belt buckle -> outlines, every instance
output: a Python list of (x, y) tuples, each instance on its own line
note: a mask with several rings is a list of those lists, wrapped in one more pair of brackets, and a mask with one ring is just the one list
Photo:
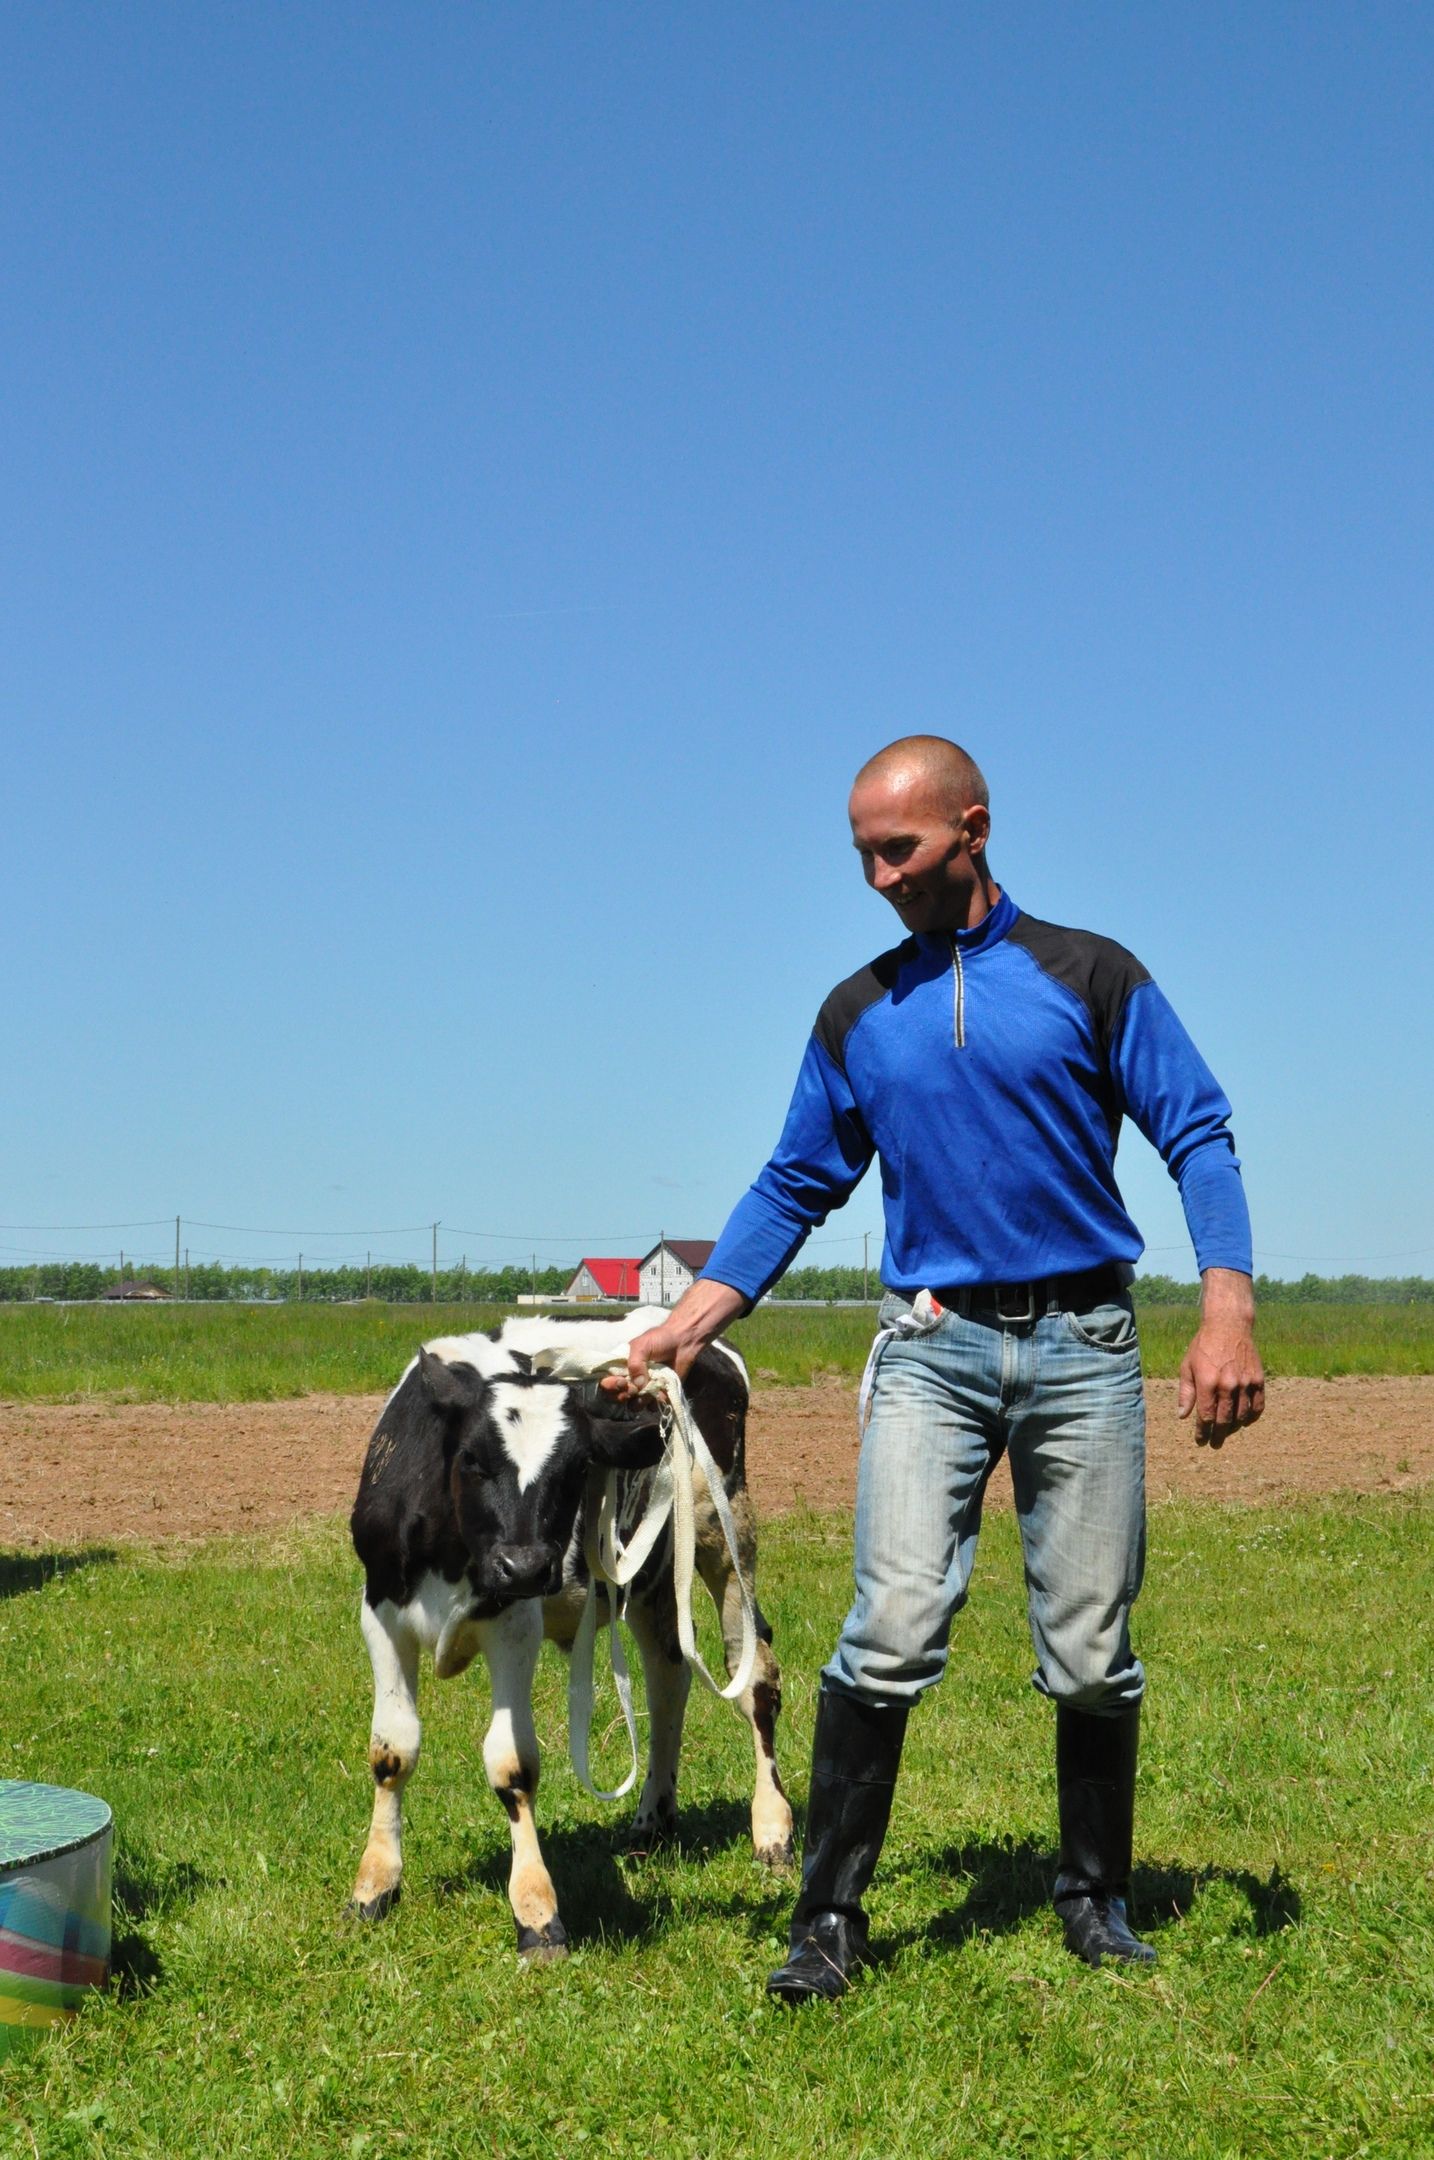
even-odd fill
[[(1003, 1284), (995, 1286), (994, 1307), (996, 1316), (1002, 1324), (1019, 1325), (1032, 1323), (1036, 1317), (1034, 1284), (1028, 1281), (1020, 1284)], [(1018, 1299), (1023, 1301), (1018, 1308), (1014, 1301)]]

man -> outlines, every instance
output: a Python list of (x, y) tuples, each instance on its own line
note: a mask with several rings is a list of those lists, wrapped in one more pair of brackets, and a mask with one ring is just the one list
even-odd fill
[(1156, 984), (1123, 947), (1024, 916), (988, 870), (988, 792), (977, 766), (954, 742), (917, 735), (889, 745), (860, 770), (849, 800), (851, 832), (868, 884), (897, 910), (906, 939), (838, 987), (820, 1010), (778, 1148), (728, 1222), (706, 1268), (663, 1324), (633, 1341), (628, 1381), (640, 1385), (651, 1361), (684, 1372), (701, 1346), (754, 1304), (878, 1156), (886, 1224), (880, 1328), (863, 1384), (853, 1604), (821, 1681), (804, 1861), (788, 1959), (767, 1985), (784, 2002), (839, 1996), (868, 1945), (863, 1900), (884, 1840), (909, 1708), (943, 1671), (951, 1620), (967, 1596), (986, 1480), (1008, 1451), (1022, 1541), (1038, 1690), (1054, 1699), (1060, 1855), (1053, 1896), (1069, 1949), (1091, 1964), (1154, 1960), (1126, 1919), (1142, 1672), (1128, 1629), (1144, 1561), (1144, 1402), (1128, 1281), (1142, 1246), (1112, 1173), (1120, 1118), (1128, 1114), (1159, 1150), (1177, 1181), (1203, 1281), (1201, 1319), (1179, 1376), (1180, 1415), (1195, 1413), (1197, 1442), (1216, 1446), (1263, 1411), (1263, 1372), (1253, 1339), (1250, 1230), (1225, 1099)]

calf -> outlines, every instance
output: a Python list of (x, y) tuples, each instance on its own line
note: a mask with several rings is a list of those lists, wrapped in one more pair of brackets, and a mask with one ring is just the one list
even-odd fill
[[(588, 1583), (584, 1538), (609, 1470), (628, 1471), (623, 1519), (640, 1514), (661, 1449), (657, 1406), (648, 1399), (629, 1406), (533, 1371), (534, 1357), (591, 1340), (605, 1356), (663, 1315), (648, 1311), (618, 1322), (511, 1319), (494, 1333), (440, 1339), (424, 1347), (387, 1403), (372, 1436), (351, 1521), (353, 1543), (367, 1574), (360, 1621), (374, 1671), (375, 1701), (369, 1757), (376, 1788), (371, 1828), (349, 1909), (365, 1919), (381, 1918), (398, 1898), (401, 1874), (401, 1794), (420, 1754), (417, 1690), (420, 1651), (431, 1651), (438, 1678), (459, 1674), (480, 1651), (489, 1667), (493, 1710), (483, 1749), (487, 1777), (509, 1818), (512, 1852), (509, 1892), (522, 1957), (535, 1964), (565, 1954), (566, 1936), (533, 1821), (539, 1761), (530, 1692), (543, 1636), (570, 1651)], [(649, 1755), (632, 1835), (636, 1847), (652, 1846), (675, 1831), (677, 1764), (691, 1675), (678, 1648), (669, 1524), (626, 1592), (625, 1616), (640, 1649), (649, 1711)], [(685, 1382), (690, 1408), (719, 1469), (737, 1528), (738, 1558), (751, 1582), (756, 1538), (743, 1474), (747, 1376), (736, 1352), (716, 1344), (702, 1352)], [(738, 1703), (751, 1725), (757, 1765), (750, 1824), (757, 1857), (770, 1865), (790, 1860), (792, 1821), (773, 1753), (781, 1678), (760, 1613), (756, 1664)], [(698, 1569), (718, 1609), (729, 1674), (741, 1651), (741, 1600), (738, 1579), (701, 1474), (694, 1478)]]

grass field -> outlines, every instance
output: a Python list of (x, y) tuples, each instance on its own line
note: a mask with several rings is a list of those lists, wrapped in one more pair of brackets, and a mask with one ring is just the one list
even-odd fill
[[(270, 1306), (207, 1304), (149, 1307), (0, 1305), (0, 1400), (42, 1401), (101, 1398), (131, 1401), (265, 1400), (314, 1392), (373, 1392), (390, 1386), (420, 1341), (436, 1334), (492, 1325), (502, 1309), (488, 1306), (336, 1305), (294, 1303)], [(1434, 1306), (1268, 1304), (1260, 1317), (1260, 1340), (1268, 1368), (1274, 1374), (1434, 1373)], [(872, 1340), (872, 1308), (786, 1308), (769, 1305), (731, 1331), (759, 1381), (805, 1385), (817, 1372), (857, 1378)], [(1173, 1377), (1193, 1323), (1189, 1307), (1145, 1306), (1140, 1312), (1145, 1365), (1152, 1377)]]
[[(0, 1771), (98, 1790), (117, 1813), (119, 1985), (63, 2032), (0, 2067), (0, 2155), (50, 2156), (563, 2156), (591, 2149), (643, 2156), (1020, 2155), (1032, 2160), (1425, 2159), (1434, 2148), (1434, 1869), (1428, 1839), (1434, 1742), (1423, 1615), (1434, 1609), (1434, 1508), (1414, 1498), (1310, 1505), (1277, 1513), (1173, 1505), (1156, 1510), (1139, 1642), (1154, 1675), (1142, 1770), (1136, 1905), (1162, 1959), (1154, 1975), (1090, 1974), (1062, 1952), (1045, 1901), (1053, 1840), (1049, 1711), (1032, 1692), (1013, 1522), (992, 1519), (950, 1674), (917, 1716), (873, 1916), (881, 1963), (837, 2010), (776, 2011), (761, 1990), (780, 1949), (791, 1885), (763, 1878), (744, 1846), (748, 1742), (729, 1708), (694, 1700), (681, 1849), (641, 1863), (622, 1859), (620, 1814), (585, 1798), (566, 1767), (559, 1660), (545, 1652), (538, 1719), (547, 1757), (539, 1816), (576, 1950), (565, 1966), (518, 1974), (504, 1892), (507, 1829), (477, 1758), (486, 1698), (481, 1676), (425, 1687), (425, 1753), (411, 1791), (406, 1899), (383, 1927), (358, 1931), (339, 1919), (367, 1822), (367, 1672), (356, 1629), (357, 1571), (336, 1523), (178, 1557), (146, 1552), (0, 1559), (7, 1712)], [(804, 1799), (815, 1677), (847, 1598), (849, 1523), (791, 1518), (766, 1533), (762, 1585), (788, 1675), (783, 1751), (795, 1797)]]

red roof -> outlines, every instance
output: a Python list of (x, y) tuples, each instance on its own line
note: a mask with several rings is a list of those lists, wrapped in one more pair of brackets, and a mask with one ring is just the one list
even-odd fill
[(639, 1295), (639, 1281), (640, 1261), (635, 1258), (598, 1258), (586, 1257), (581, 1261), (578, 1273), (586, 1268), (605, 1296), (618, 1299), (636, 1299)]

